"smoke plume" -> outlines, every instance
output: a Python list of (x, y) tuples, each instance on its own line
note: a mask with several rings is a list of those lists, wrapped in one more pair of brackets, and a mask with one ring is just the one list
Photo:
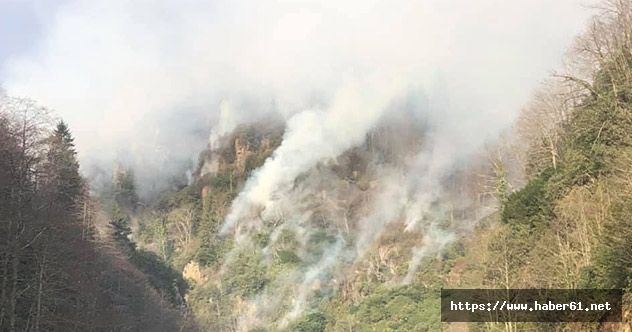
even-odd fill
[[(557, 65), (562, 53), (583, 24), (587, 12), (574, 0), (544, 1), (449, 0), (395, 1), (364, 0), (234, 1), (67, 1), (58, 7), (33, 48), (2, 62), (2, 81), (10, 94), (27, 95), (57, 110), (75, 134), (83, 172), (94, 181), (107, 177), (115, 162), (133, 167), (146, 198), (177, 181), (191, 181), (192, 169), (201, 150), (220, 146), (224, 137), (242, 123), (253, 123), (271, 116), (281, 117), (286, 125), (282, 142), (260, 168), (254, 171), (231, 206), (221, 230), (222, 236), (235, 238), (237, 245), (224, 257), (220, 275), (227, 272), (240, 250), (259, 250), (268, 266), (280, 233), (287, 230), (296, 237), (298, 264), (269, 282), (265, 289), (246, 301), (238, 326), (245, 332), (260, 323), (284, 327), (314, 305), (315, 294), (331, 292), (374, 249), (392, 224), (404, 225), (405, 232), (422, 234), (413, 248), (407, 274), (399, 277), (398, 282), (411, 283), (424, 257), (435, 254), (455, 238), (459, 224), (472, 221), (465, 217), (447, 224), (441, 210), (456, 194), (444, 184), (484, 141), (494, 137), (512, 121), (540, 78)], [(357, 153), (367, 169), (348, 176), (334, 166), (350, 169), (349, 155)], [(257, 249), (253, 237), (264, 230), (271, 233), (269, 245)], [(310, 239), (319, 236), (330, 240), (328, 248), (314, 247)], [(270, 321), (281, 308), (287, 309), (274, 322)]]
[[(438, 76), (447, 84), (446, 96), (456, 108), (445, 120), (461, 122), (461, 135), (481, 136), (494, 131), (510, 121), (530, 89), (544, 73), (555, 65), (570, 38), (580, 28), (585, 12), (574, 0), (497, 2), (492, 0), (470, 1), (358, 1), (333, 2), (317, 0), (285, 1), (160, 1), (151, 3), (123, 0), (100, 2), (78, 0), (61, 2), (42, 18), (42, 32), (29, 43), (33, 46), (7, 58), (1, 65), (2, 81), (10, 94), (28, 96), (54, 109), (68, 121), (76, 137), (84, 172), (92, 176), (94, 169), (109, 170), (115, 161), (134, 166), (141, 181), (141, 188), (161, 187), (174, 176), (182, 176), (206, 144), (209, 126), (217, 122), (223, 109), (229, 109), (238, 123), (256, 114), (275, 111), (287, 119), (300, 112), (309, 111), (292, 122), (322, 114), (330, 123), (304, 129), (335, 133), (336, 144), (353, 144), (388, 100), (401, 92), (396, 89), (420, 86), (431, 92)], [(283, 165), (288, 158), (279, 154), (265, 172), (270, 176), (274, 165)], [(265, 196), (266, 186), (263, 182), (252, 188)], [(355, 130), (346, 140), (338, 131)], [(317, 155), (322, 157), (337, 153), (316, 150)], [(325, 129), (336, 120), (343, 122)], [(287, 143), (283, 149), (296, 148)]]

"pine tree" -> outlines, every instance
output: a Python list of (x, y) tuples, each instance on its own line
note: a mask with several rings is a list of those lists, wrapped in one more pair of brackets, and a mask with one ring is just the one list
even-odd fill
[(117, 172), (115, 180), (115, 186), (114, 199), (118, 206), (125, 210), (130, 211), (134, 211), (138, 204), (139, 199), (136, 190), (135, 179), (133, 171), (130, 169), (125, 170), (121, 170)]
[(48, 148), (44, 170), (46, 182), (46, 189), (52, 197), (52, 202), (56, 204), (63, 209), (68, 209), (75, 206), (82, 192), (83, 182), (79, 172), (79, 164), (77, 160), (74, 144), (74, 140), (65, 122), (61, 121), (57, 124), (56, 128), (48, 140)]

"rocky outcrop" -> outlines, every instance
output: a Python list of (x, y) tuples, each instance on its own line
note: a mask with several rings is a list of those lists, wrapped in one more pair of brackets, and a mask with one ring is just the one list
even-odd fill
[(246, 138), (243, 134), (235, 137), (234, 144), (234, 152), (235, 156), (234, 167), (235, 171), (241, 174), (245, 172), (246, 166), (247, 158), (255, 152), (250, 150), (250, 147)]
[(195, 282), (197, 284), (203, 284), (207, 281), (207, 277), (205, 276), (201, 270), (199, 263), (195, 261), (190, 261), (184, 268), (182, 274), (185, 279)]
[(271, 121), (270, 123), (246, 125), (239, 126), (230, 134), (220, 138), (219, 143), (212, 149), (210, 148), (202, 154), (202, 161), (197, 173), (199, 177), (209, 174), (213, 175), (229, 173), (238, 177), (246, 174), (254, 167), (261, 164), (274, 150), (280, 144), (283, 133), (283, 124), (277, 121)]

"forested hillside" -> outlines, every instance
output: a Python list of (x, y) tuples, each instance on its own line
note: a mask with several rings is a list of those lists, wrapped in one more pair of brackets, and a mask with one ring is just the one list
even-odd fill
[[(523, 111), (514, 128), (470, 158), (466, 164), (446, 165), (449, 174), (437, 174), (444, 189), (440, 194), (417, 197), (426, 204), (421, 227), (397, 212), (379, 217), (391, 218), (385, 225), (373, 219), (372, 205), (389, 210), (379, 199), (398, 200), (397, 195), (380, 196), (397, 177), (434, 171), (429, 167), (410, 168), (405, 162), (421, 150), (429, 138), (424, 120), (414, 117), (415, 103), (394, 110), (365, 139), (361, 145), (298, 176), (272, 215), (267, 208), (248, 212), (244, 222), (226, 226), (241, 191), (248, 191), (247, 179), (254, 178), (284, 139), (283, 127), (258, 123), (243, 125), (202, 153), (193, 184), (164, 196), (162, 200), (129, 216), (134, 241), (142, 248), (156, 253), (164, 262), (183, 274), (189, 286), (183, 298), (203, 330), (214, 331), (432, 331), (443, 328), (439, 322), (438, 291), (441, 287), (487, 288), (630, 288), (631, 268), (632, 120), (632, 20), (629, 0), (607, 2), (568, 54), (567, 67), (546, 81)], [(625, 330), (630, 319), (629, 300), (626, 295), (625, 324), (536, 324), (532, 323), (470, 324), (470, 330)]]
[(0, 331), (178, 331), (185, 321), (179, 312), (149, 286), (146, 275), (130, 264), (124, 250), (111, 239), (113, 231), (108, 225), (108, 220), (100, 208), (100, 204), (92, 198), (85, 181), (80, 175), (72, 134), (64, 122), (52, 120), (53, 114), (29, 100), (9, 97), (1, 93), (0, 98), (0, 245), (1, 258)]
[[(458, 259), (448, 275), (448, 285), (464, 287), (519, 288), (622, 288), (629, 291), (632, 286), (632, 225), (631, 220), (632, 204), (632, 98), (632, 9), (630, 1), (610, 1), (602, 4), (601, 12), (590, 24), (585, 34), (579, 37), (569, 55), (567, 72), (556, 75), (536, 93), (516, 125), (517, 138), (524, 144), (524, 166), (528, 182), (521, 189), (498, 196), (502, 207), (498, 213), (480, 223), (472, 238), (463, 240), (466, 247), (465, 255)], [(581, 324), (559, 325), (506, 323), (502, 328), (509, 331), (529, 329), (546, 330), (585, 330), (630, 331), (630, 296), (624, 295), (624, 324)]]
[[(187, 171), (187, 182), (177, 177), (156, 197), (142, 196), (138, 174), (147, 170), (120, 161), (112, 164), (111, 177), (91, 188), (80, 174), (71, 127), (31, 100), (0, 95), (0, 262), (1, 266), (0, 331), (303, 331), (632, 331), (632, 155), (632, 0), (606, 0), (594, 9), (595, 15), (569, 51), (562, 68), (543, 80), (510, 129), (475, 148), (447, 144), (462, 133), (459, 126), (443, 131), (442, 121), (457, 120), (432, 116), (450, 108), (416, 91), (386, 102), (372, 94), (356, 104), (346, 93), (329, 113), (308, 110), (289, 119), (266, 115), (237, 121), (223, 111), (195, 165)], [(440, 288), (624, 288), (623, 322), (561, 323), (440, 323)], [(370, 121), (361, 118), (365, 113), (339, 111), (337, 107), (369, 107), (376, 103), (387, 110)], [(353, 130), (366, 124), (368, 131)]]

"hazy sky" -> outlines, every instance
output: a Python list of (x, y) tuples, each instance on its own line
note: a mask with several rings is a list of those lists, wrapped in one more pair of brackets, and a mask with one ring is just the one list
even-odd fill
[[(493, 131), (509, 123), (535, 87), (550, 71), (558, 66), (573, 37), (582, 30), (590, 11), (585, 8), (586, 0), (452, 0), (382, 1), (374, 0), (328, 1), (324, 0), (234, 1), (144, 1), (0, 0), (0, 82), (10, 94), (31, 97), (54, 109), (69, 122), (76, 136), (82, 160), (97, 159), (103, 161), (125, 153), (137, 156), (150, 150), (159, 155), (175, 146), (181, 157), (197, 153), (200, 134), (218, 114), (221, 105), (229, 105), (230, 113), (242, 117), (273, 108), (285, 115), (331, 103), (342, 88), (361, 82), (359, 86), (410, 89), (418, 89), (443, 100), (455, 111), (444, 115), (446, 121), (461, 121), (464, 135), (476, 136), (479, 131)], [(145, 156), (147, 161), (156, 162), (155, 156)]]
[[(35, 1), (13, 0), (2, 0), (0, 3), (0, 64), (11, 58), (22, 56), (26, 54), (36, 52), (36, 46), (45, 35), (45, 30), (53, 21), (54, 13), (65, 0), (47, 0)], [(2, 77), (2, 72), (0, 72), (0, 77)], [(0, 70), (4, 69), (4, 65)]]

